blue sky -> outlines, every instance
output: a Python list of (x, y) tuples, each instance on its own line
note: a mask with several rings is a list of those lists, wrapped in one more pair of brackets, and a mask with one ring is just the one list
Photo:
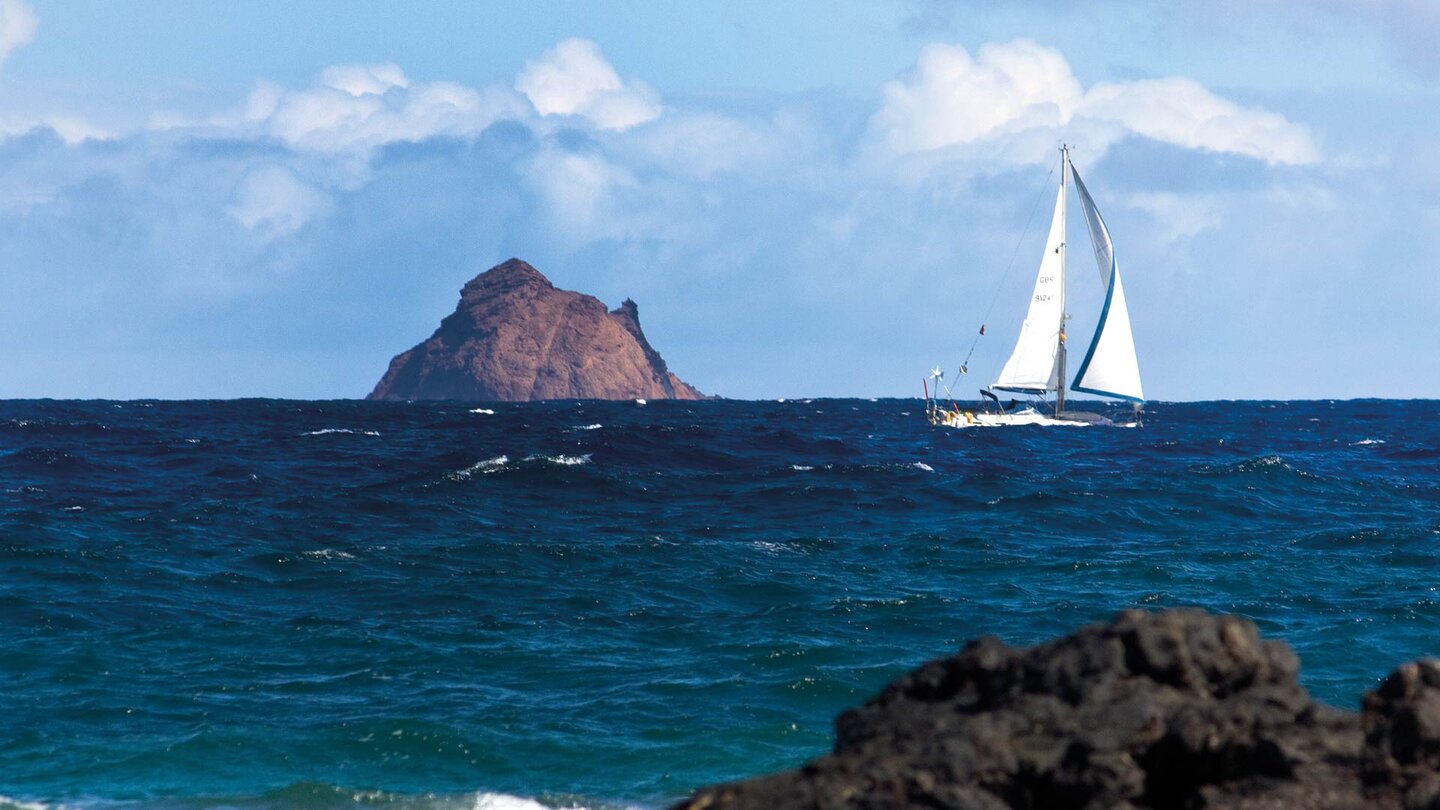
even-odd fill
[[(472, 275), (512, 255), (529, 260), (561, 286), (640, 305), (646, 331), (677, 373), (708, 392), (737, 397), (913, 395), (930, 365), (959, 366), (981, 320), (988, 322), (965, 386), (987, 382), (1009, 354), (1038, 259), (1041, 225), (1021, 233), (1061, 140), (1075, 145), (1075, 159), (1110, 226), (1123, 271), (1147, 394), (1156, 399), (1440, 396), (1440, 362), (1431, 348), (1440, 311), (1440, 76), (1440, 5), (1423, 0), (1230, 0), (1177, 4), (1099, 0), (1015, 2), (560, 3), (541, 13), (533, 3), (221, 3), (0, 0), (0, 397), (348, 397), (366, 394), (393, 355), (427, 337)], [(1094, 272), (1077, 265), (1070, 287), (1073, 333), (1086, 333), (1100, 295)]]

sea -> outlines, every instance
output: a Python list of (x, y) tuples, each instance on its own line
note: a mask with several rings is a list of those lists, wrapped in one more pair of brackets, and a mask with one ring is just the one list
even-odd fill
[(1440, 653), (1440, 401), (1359, 401), (1152, 403), (1141, 428), (933, 428), (915, 399), (487, 404), (332, 401), (2, 401), (0, 412), (0, 810), (401, 807), (494, 810), (661, 808), (699, 786), (796, 766), (829, 750), (834, 716), (919, 664), (986, 634), (1020, 645), (1042, 642), (1125, 609), (1194, 606), (1246, 616), (1300, 653), (1303, 683), (1318, 700), (1349, 709), (1401, 661)]

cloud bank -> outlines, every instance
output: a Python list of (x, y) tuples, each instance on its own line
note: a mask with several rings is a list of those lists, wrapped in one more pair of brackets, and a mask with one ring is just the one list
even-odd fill
[(577, 37), (562, 41), (548, 50), (538, 59), (527, 63), (516, 79), (515, 89), (525, 95), (541, 116), (571, 115), (584, 117), (601, 129), (620, 131), (654, 119), (660, 115), (661, 109), (656, 93), (643, 83), (636, 81), (623, 82), (594, 42)]
[(1024, 38), (1010, 42), (984, 44), (973, 56), (961, 46), (946, 44), (925, 45), (914, 68), (906, 75), (883, 86), (883, 104), (872, 120), (873, 128), (890, 148), (901, 154), (975, 145), (1024, 145), (1020, 156), (1036, 159), (1049, 151), (1049, 140), (1061, 135), (1084, 143), (1093, 154), (1132, 134), (1187, 148), (1252, 157), (1273, 164), (1304, 165), (1318, 160), (1318, 149), (1309, 132), (1279, 115), (1259, 108), (1247, 108), (1212, 93), (1197, 82), (1181, 77), (1137, 81), (1099, 83), (1084, 89), (1061, 53)]
[(14, 50), (33, 41), (38, 27), (38, 19), (31, 8), (22, 0), (0, 0), (0, 67)]

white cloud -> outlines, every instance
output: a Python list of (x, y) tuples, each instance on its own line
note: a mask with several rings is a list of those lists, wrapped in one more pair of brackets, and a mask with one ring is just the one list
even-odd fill
[(353, 96), (374, 95), (382, 95), (389, 90), (396, 88), (409, 88), (409, 81), (400, 68), (391, 62), (377, 65), (354, 65), (332, 66), (322, 72), (321, 83), (326, 86), (343, 91)]
[(269, 238), (287, 235), (296, 231), (309, 221), (329, 213), (331, 205), (328, 197), (283, 166), (265, 165), (256, 168), (247, 173), (237, 186), (232, 203), (226, 210), (229, 216), (247, 228)]
[(299, 148), (324, 152), (363, 150), (394, 142), (417, 141), (443, 135), (462, 137), (477, 134), (496, 121), (524, 116), (523, 101), (501, 88), (474, 89), (450, 82), (411, 83), (398, 66), (383, 64), (326, 67), (315, 86), (291, 91), (263, 81), (255, 86), (240, 113), (212, 119), (212, 125), (254, 130)]
[(1200, 150), (1238, 154), (1261, 159), (1273, 164), (1308, 164), (1318, 160), (1317, 149), (1309, 133), (1278, 114), (1258, 108), (1245, 108), (1213, 94), (1197, 82), (1186, 78), (1173, 77), (1163, 79), (1096, 84), (1086, 95), (1078, 117), (1115, 123), (1134, 133), (1160, 141)]
[(941, 44), (926, 45), (910, 74), (884, 85), (882, 106), (872, 118), (871, 127), (896, 154), (911, 154), (958, 146), (981, 145), (1022, 160), (1043, 160), (1051, 141), (1064, 137), (1081, 141), (1095, 154), (1129, 133), (1188, 148), (1249, 156), (1274, 164), (1304, 164), (1316, 162), (1319, 153), (1308, 130), (1271, 111), (1239, 105), (1216, 95), (1195, 81), (1182, 77), (1097, 84), (1085, 91), (1059, 51), (1021, 39), (982, 46), (973, 59), (963, 47)]
[(38, 20), (33, 11), (24, 0), (0, 0), (0, 65), (16, 49), (32, 42), (38, 27)]
[(898, 153), (916, 152), (983, 140), (1035, 127), (1055, 128), (1067, 122), (1082, 99), (1082, 90), (1061, 54), (1027, 40), (983, 45), (973, 59), (963, 47), (943, 44), (925, 45), (909, 78), (888, 82), (882, 89), (884, 104), (872, 122), (883, 132), (887, 143)]
[(601, 129), (621, 131), (660, 116), (661, 108), (655, 91), (637, 80), (623, 82), (595, 42), (579, 38), (571, 38), (558, 43), (539, 58), (527, 63), (516, 79), (515, 89), (524, 94), (540, 115), (573, 115), (586, 118)]
[(771, 171), (787, 154), (786, 147), (803, 144), (802, 148), (811, 146), (814, 140), (804, 132), (785, 131), (776, 122), (740, 119), (712, 112), (702, 111), (670, 115), (634, 139), (639, 155), (670, 174), (707, 180), (722, 174)]
[(1150, 220), (1145, 231), (1148, 238), (1161, 245), (1167, 245), (1191, 238), (1205, 231), (1221, 226), (1226, 203), (1216, 195), (1179, 194), (1171, 192), (1144, 192), (1130, 195), (1126, 201), (1131, 207), (1147, 214)]
[(42, 127), (51, 129), (65, 142), (72, 145), (88, 140), (103, 140), (113, 137), (113, 134), (76, 115), (58, 114), (60, 115), (43, 115), (36, 118), (8, 118), (0, 119), (0, 136), (18, 135)]
[(554, 228), (571, 240), (581, 243), (598, 239), (623, 237), (628, 231), (619, 198), (620, 192), (637, 187), (636, 179), (629, 173), (598, 155), (548, 150), (536, 155), (524, 171), (524, 175), (543, 203)]

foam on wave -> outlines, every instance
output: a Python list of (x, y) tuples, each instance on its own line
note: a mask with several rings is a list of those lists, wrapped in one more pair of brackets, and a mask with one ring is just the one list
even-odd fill
[(542, 461), (561, 466), (577, 466), (591, 463), (591, 454), (586, 454), (580, 455), (557, 455), (553, 456), (535, 455), (527, 456), (524, 460), (527, 462)]

